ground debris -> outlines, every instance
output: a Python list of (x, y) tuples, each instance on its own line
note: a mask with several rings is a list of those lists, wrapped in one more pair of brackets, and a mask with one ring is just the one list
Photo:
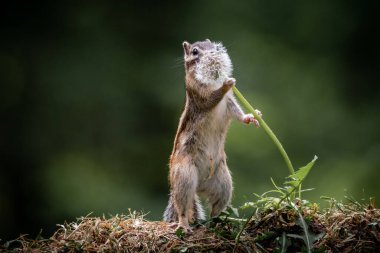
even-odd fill
[(325, 248), (327, 252), (380, 252), (380, 210), (371, 207), (361, 210), (356, 210), (352, 208), (341, 210), (325, 214), (322, 220), (323, 224), (326, 228), (326, 236), (315, 246)]
[(179, 236), (175, 229), (170, 227), (168, 223), (160, 221), (150, 221), (144, 220), (142, 216), (131, 217), (131, 216), (118, 215), (108, 219), (104, 217), (85, 217), (79, 218), (77, 222), (68, 223), (63, 225), (58, 225), (58, 230), (48, 239), (40, 239), (36, 240), (30, 239), (25, 236), (21, 236), (15, 240), (6, 243), (0, 247), (0, 251), (19, 252), (107, 252), (193, 252), (216, 249), (221, 249), (227, 251), (231, 251), (231, 242), (218, 237), (204, 226), (196, 228), (193, 233)]
[(237, 246), (235, 247), (234, 233), (238, 226), (227, 223), (219, 223), (211, 228), (206, 225), (199, 225), (195, 227), (193, 233), (183, 234), (171, 227), (166, 222), (145, 220), (143, 215), (139, 215), (134, 212), (129, 215), (117, 215), (109, 218), (101, 217), (83, 217), (74, 222), (58, 225), (57, 231), (48, 239), (39, 238), (34, 240), (24, 235), (0, 246), (0, 252), (54, 252), (58, 253), (91, 252), (233, 252), (292, 252), (305, 252), (305, 244), (302, 239), (305, 232), (299, 222), (301, 214), (307, 225), (308, 236), (312, 239), (313, 252), (380, 252), (380, 210), (375, 208), (358, 208), (346, 206), (320, 213), (317, 209), (309, 208), (300, 208), (300, 212), (290, 209), (268, 210), (254, 216), (243, 233)]

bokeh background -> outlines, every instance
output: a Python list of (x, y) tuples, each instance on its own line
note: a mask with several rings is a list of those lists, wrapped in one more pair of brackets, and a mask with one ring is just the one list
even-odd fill
[[(167, 164), (184, 99), (184, 74), (181, 43), (185, 40), (192, 42), (206, 38), (223, 42), (228, 49), (235, 68), (234, 73), (239, 89), (253, 105), (262, 111), (267, 122), (282, 141), (295, 167), (301, 167), (318, 154), (319, 160), (303, 186), (315, 190), (304, 195), (308, 200), (324, 203), (319, 196), (328, 196), (342, 199), (346, 190), (357, 198), (380, 197), (380, 142), (379, 42), (377, 38), (377, 8), (366, 1), (243, 1), (186, 1), (13, 1), (2, 4), (0, 11), (0, 150), (0, 239), (7, 240), (17, 237), (20, 233), (35, 236), (43, 229), (42, 236), (49, 236), (58, 224), (89, 214), (95, 215), (128, 213), (128, 209), (145, 211), (148, 219), (160, 219), (168, 199)], [(270, 177), (280, 184), (288, 174), (281, 156), (263, 130), (233, 122), (228, 136), (226, 150), (235, 185), (233, 204), (237, 206), (253, 198), (252, 193), (261, 193), (272, 188)]]

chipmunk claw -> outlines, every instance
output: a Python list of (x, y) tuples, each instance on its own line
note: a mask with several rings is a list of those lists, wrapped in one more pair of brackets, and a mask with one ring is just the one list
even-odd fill
[(253, 114), (245, 114), (242, 118), (242, 122), (248, 124), (254, 122), (255, 118), (254, 118)]
[(234, 78), (228, 78), (224, 81), (223, 85), (224, 85), (230, 88), (236, 84), (236, 79)]
[[(246, 114), (242, 117), (241, 121), (244, 123), (248, 124), (253, 123), (256, 128), (260, 127), (260, 123), (259, 122), (253, 115), (254, 114)], [(262, 115), (260, 111), (256, 110), (256, 113), (260, 116)]]
[(261, 118), (263, 114), (260, 112), (262, 111), (260, 111), (256, 109), (255, 108), (255, 113), (259, 115)]
[(253, 123), (256, 128), (259, 128), (260, 126), (260, 124), (258, 120), (256, 119), (254, 119)]
[(185, 226), (178, 224), (178, 227), (177, 225), (176, 231), (180, 229), (181, 231), (182, 229), (183, 233), (192, 233), (193, 231), (190, 226)]
[(192, 233), (193, 231), (190, 226), (188, 226), (182, 225), (177, 222), (172, 222), (174, 223), (169, 223), (168, 226), (170, 228), (175, 230), (175, 231), (179, 230), (179, 229), (183, 231), (183, 233)]
[(173, 229), (177, 227), (178, 227), (178, 223), (176, 222), (172, 222), (174, 223), (170, 223), (169, 222), (168, 227)]

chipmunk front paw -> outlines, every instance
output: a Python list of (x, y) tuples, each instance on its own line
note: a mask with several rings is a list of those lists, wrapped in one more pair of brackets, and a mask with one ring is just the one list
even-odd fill
[(236, 82), (235, 78), (228, 78), (224, 81), (223, 86), (226, 91), (227, 91), (233, 86), (237, 83)]
[[(252, 115), (254, 114), (246, 114), (242, 117), (241, 121), (244, 123), (248, 124), (253, 123), (256, 128), (260, 127), (259, 121)], [(256, 113), (259, 114), (260, 116), (262, 115), (260, 111), (258, 111), (259, 113), (257, 113), (257, 111), (256, 109)]]
[(253, 115), (254, 114), (245, 114), (242, 118), (241, 120), (242, 122), (247, 124), (252, 123), (256, 120)]

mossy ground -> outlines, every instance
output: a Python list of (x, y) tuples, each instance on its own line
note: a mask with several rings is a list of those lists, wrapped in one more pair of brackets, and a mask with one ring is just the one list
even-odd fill
[(217, 219), (195, 226), (193, 232), (189, 234), (184, 234), (170, 227), (167, 223), (160, 221), (146, 221), (143, 216), (133, 212), (128, 215), (117, 215), (109, 218), (103, 217), (83, 217), (74, 222), (59, 225), (57, 230), (51, 237), (46, 239), (42, 238), (32, 239), (24, 235), (12, 241), (7, 242), (0, 246), (0, 251), (19, 252), (234, 252), (286, 252), (307, 252), (307, 248), (303, 239), (304, 231), (299, 223), (300, 213), (307, 224), (309, 237), (312, 238), (312, 244), (313, 252), (380, 252), (380, 210), (371, 205), (364, 207), (352, 205), (337, 205), (333, 208), (320, 212), (317, 206), (299, 207), (301, 212), (297, 213), (294, 209), (282, 208), (276, 210), (270, 209), (256, 214), (249, 222), (241, 236), (239, 241), (236, 245), (235, 237), (242, 224), (228, 219)]

